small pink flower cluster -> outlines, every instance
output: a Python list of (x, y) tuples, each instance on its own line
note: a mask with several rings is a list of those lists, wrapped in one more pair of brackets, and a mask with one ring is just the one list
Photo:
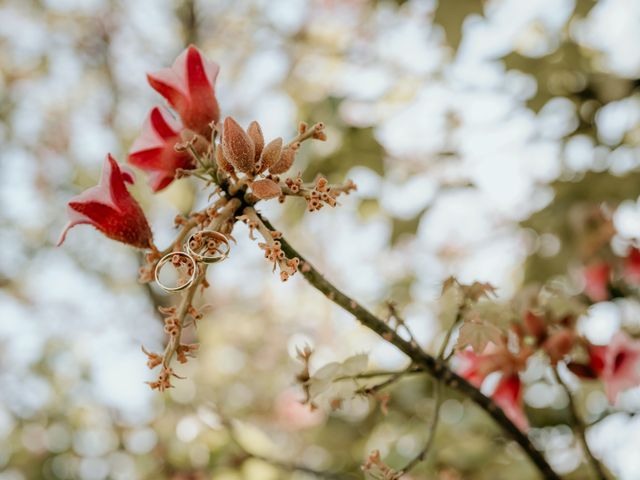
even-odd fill
[[(457, 353), (460, 375), (479, 388), (490, 373), (498, 372), (502, 375), (491, 397), (519, 429), (526, 430), (528, 425), (522, 402), (523, 387), (519, 374), (526, 368), (528, 359), (537, 352), (543, 351), (554, 368), (558, 362), (564, 362), (571, 371), (583, 379), (598, 379), (603, 382), (606, 394), (611, 404), (615, 403), (620, 393), (629, 388), (640, 385), (640, 341), (631, 339), (625, 332), (618, 332), (607, 345), (593, 345), (584, 337), (577, 334), (575, 329), (576, 319), (570, 315), (556, 320), (550, 313), (537, 314), (527, 311), (522, 322), (512, 324), (509, 333), (497, 343), (489, 343), (483, 352), (464, 350)], [(587, 357), (587, 362), (577, 360)]]

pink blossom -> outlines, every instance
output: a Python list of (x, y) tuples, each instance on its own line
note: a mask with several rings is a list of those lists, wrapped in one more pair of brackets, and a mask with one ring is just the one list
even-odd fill
[(528, 423), (522, 407), (522, 386), (518, 373), (510, 365), (505, 365), (504, 356), (500, 351), (493, 353), (485, 353), (479, 356), (469, 349), (457, 354), (457, 358), (462, 360), (461, 367), (458, 371), (459, 374), (477, 388), (481, 386), (488, 375), (493, 372), (502, 371), (502, 376), (492, 395), (494, 400), (507, 416), (519, 429), (524, 430), (528, 429)]
[(178, 56), (172, 66), (147, 75), (150, 85), (163, 96), (178, 113), (184, 126), (198, 133), (208, 136), (210, 132), (209, 123), (219, 121), (220, 113), (215, 93), (215, 82), (220, 68), (216, 63), (208, 61), (197, 48), (191, 45)]
[(145, 171), (149, 176), (149, 183), (154, 192), (160, 191), (172, 182), (178, 169), (191, 169), (195, 167), (188, 152), (177, 152), (175, 146), (181, 140), (180, 133), (183, 128), (180, 122), (172, 117), (166, 109), (154, 107), (150, 112), (143, 126), (142, 131), (131, 148), (128, 161), (133, 165)]
[(618, 332), (607, 346), (589, 346), (590, 360), (590, 366), (598, 377), (602, 379), (609, 402), (613, 405), (621, 391), (640, 385), (640, 373), (638, 369), (640, 360), (640, 341), (634, 340), (623, 332)]
[(528, 429), (528, 422), (522, 406), (522, 384), (518, 374), (512, 375), (503, 375), (498, 384), (492, 396), (497, 405), (503, 410), (505, 414), (519, 429), (524, 431)]
[(140, 206), (127, 190), (126, 183), (134, 184), (133, 176), (129, 171), (121, 169), (115, 159), (109, 154), (104, 163), (100, 180), (98, 185), (90, 188), (69, 201), (67, 210), (69, 221), (59, 238), (58, 245), (63, 243), (69, 229), (79, 224), (91, 224), (109, 238), (140, 248), (153, 248), (152, 233), (147, 220)]

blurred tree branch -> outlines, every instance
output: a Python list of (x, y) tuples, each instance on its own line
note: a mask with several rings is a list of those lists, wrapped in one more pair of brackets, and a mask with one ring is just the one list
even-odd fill
[[(529, 438), (522, 432), (515, 425), (495, 403), (492, 399), (486, 396), (464, 379), (448, 368), (443, 361), (432, 356), (410, 342), (404, 339), (384, 321), (371, 313), (356, 301), (343, 293), (327, 280), (296, 250), (282, 237), (280, 241), (282, 249), (288, 258), (300, 258), (299, 270), (310, 283), (330, 300), (352, 314), (365, 326), (372, 330), (391, 343), (412, 359), (415, 364), (422, 367), (435, 378), (469, 398), (487, 412), (502, 428), (511, 438), (517, 442), (545, 479), (560, 480), (560, 478), (547, 462), (542, 453), (538, 451)], [(267, 219), (258, 214), (265, 226), (272, 231), (277, 231)]]

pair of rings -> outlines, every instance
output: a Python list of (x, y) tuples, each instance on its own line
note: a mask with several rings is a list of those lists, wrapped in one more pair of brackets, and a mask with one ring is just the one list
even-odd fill
[[(203, 230), (192, 234), (188, 239), (184, 246), (184, 251), (171, 252), (162, 257), (157, 264), (154, 272), (155, 280), (159, 287), (166, 292), (171, 293), (182, 291), (190, 287), (195, 281), (199, 273), (198, 263), (211, 264), (216, 263), (225, 259), (228, 255), (230, 251), (230, 244), (228, 238), (223, 234), (219, 232), (211, 230)], [(163, 283), (160, 279), (160, 274), (163, 268), (168, 263), (172, 263), (177, 270), (180, 266), (186, 266), (189, 277), (186, 281), (175, 286), (169, 286)]]

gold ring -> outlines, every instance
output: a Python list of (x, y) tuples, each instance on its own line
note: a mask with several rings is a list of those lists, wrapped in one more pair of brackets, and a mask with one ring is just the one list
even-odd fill
[[(192, 256), (184, 252), (179, 251), (177, 252), (171, 252), (167, 254), (157, 263), (154, 273), (156, 282), (160, 288), (169, 293), (178, 292), (188, 288), (192, 285), (196, 278), (198, 271), (197, 263)], [(160, 281), (159, 276), (161, 270), (166, 263), (170, 262), (174, 263), (174, 266), (178, 267), (183, 263), (180, 259), (185, 258), (190, 265), (192, 272), (189, 279), (184, 284), (173, 287), (169, 287), (165, 285)]]
[[(189, 237), (185, 245), (185, 250), (198, 262), (209, 264), (216, 263), (225, 259), (228, 255), (230, 251), (230, 246), (228, 238), (223, 234), (219, 232), (211, 230), (203, 230), (194, 233)], [(213, 251), (213, 254), (206, 254), (196, 253), (206, 247), (206, 253)], [(219, 246), (223, 246), (222, 250), (219, 250)]]

